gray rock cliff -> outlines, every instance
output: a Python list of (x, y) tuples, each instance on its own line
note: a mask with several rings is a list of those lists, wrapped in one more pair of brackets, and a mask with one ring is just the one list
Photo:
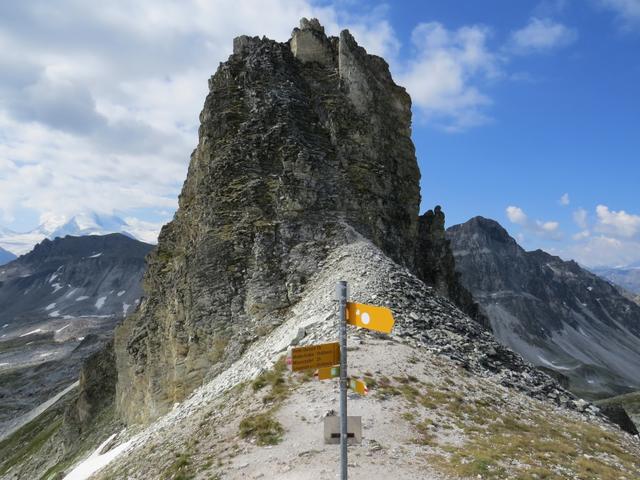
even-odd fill
[(470, 290), (490, 320), (492, 330), (499, 341), (516, 351), (533, 364), (551, 369), (568, 379), (570, 389), (589, 398), (604, 397), (636, 390), (640, 387), (640, 307), (620, 293), (617, 287), (585, 270), (573, 261), (565, 261), (539, 250), (527, 252), (520, 247), (497, 222), (476, 216), (464, 224), (451, 227), (447, 232), (463, 284)]
[(384, 60), (366, 53), (346, 30), (337, 37), (327, 37), (317, 20), (302, 20), (289, 42), (281, 43), (264, 38), (242, 36), (234, 39), (234, 52), (209, 81), (209, 93), (200, 117), (199, 144), (194, 151), (174, 219), (162, 229), (157, 249), (151, 254), (144, 283), (147, 297), (138, 310), (116, 330), (115, 349), (118, 372), (117, 409), (127, 421), (148, 421), (164, 412), (239, 356), (248, 344), (276, 326), (264, 319), (272, 312), (290, 308), (303, 293), (307, 279), (319, 269), (328, 251), (352, 238), (354, 231), (372, 241), (396, 262), (413, 267), (419, 202), (419, 172), (410, 135), (411, 103), (406, 91), (394, 83)]
[(445, 232), (445, 215), (440, 206), (436, 206), (434, 210), (429, 210), (419, 218), (419, 229), (417, 246), (415, 271), (417, 276), (427, 284), (434, 287), (439, 294), (449, 299), (468, 315), (487, 327), (489, 327), (488, 319), (481, 313), (471, 294), (460, 282), (460, 273), (455, 270), (455, 259)]

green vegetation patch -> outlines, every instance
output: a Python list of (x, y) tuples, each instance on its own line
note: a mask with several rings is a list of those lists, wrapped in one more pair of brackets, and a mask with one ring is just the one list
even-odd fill
[[(568, 478), (584, 480), (612, 480), (640, 478), (640, 463), (639, 450), (624, 433), (605, 429), (597, 425), (550, 412), (532, 403), (530, 408), (517, 404), (508, 404), (494, 391), (479, 385), (467, 394), (451, 387), (451, 381), (438, 386), (414, 381), (409, 377), (379, 380), (378, 394), (402, 396), (411, 409), (403, 413), (402, 418), (413, 426), (415, 434), (413, 442), (429, 448), (428, 462), (443, 473), (457, 478), (527, 480), (562, 480)], [(465, 444), (453, 446), (438, 438), (437, 432), (455, 428), (465, 435)], [(436, 414), (438, 422), (431, 418), (425, 418), (424, 413)], [(428, 410), (420, 414), (420, 406)]]
[(175, 459), (164, 472), (162, 478), (165, 480), (190, 480), (196, 477), (193, 469), (190, 455), (185, 452), (176, 454)]
[(15, 466), (20, 464), (32, 456), (37, 454), (44, 445), (61, 427), (63, 420), (62, 416), (59, 411), (53, 410), (49, 410), (24, 426), (0, 443), (0, 475), (3, 475)]
[(258, 446), (273, 445), (278, 444), (282, 439), (284, 432), (282, 425), (273, 417), (273, 412), (269, 411), (264, 413), (255, 414), (245, 418), (240, 422), (239, 429), (241, 438), (246, 439), (253, 439)]

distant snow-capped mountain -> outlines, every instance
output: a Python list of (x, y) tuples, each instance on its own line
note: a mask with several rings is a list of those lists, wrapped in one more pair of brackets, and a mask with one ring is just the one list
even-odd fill
[(0, 247), (16, 255), (22, 255), (31, 251), (36, 244), (47, 238), (52, 240), (58, 237), (63, 238), (68, 235), (75, 236), (98, 235), (105, 235), (111, 233), (121, 233), (135, 239), (139, 239), (137, 235), (133, 235), (131, 226), (123, 219), (115, 215), (101, 215), (94, 213), (81, 213), (69, 218), (62, 216), (44, 216), (40, 225), (32, 231), (22, 233), (18, 233), (8, 229), (0, 227)]

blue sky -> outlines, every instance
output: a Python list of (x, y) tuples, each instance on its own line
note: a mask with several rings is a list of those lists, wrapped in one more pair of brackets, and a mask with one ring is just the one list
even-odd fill
[(240, 34), (265, 35), (285, 42), (301, 16), (317, 16), (332, 35), (347, 27), (369, 52), (385, 56), (398, 83), (406, 86), (414, 101), (414, 139), (422, 174), (423, 210), (441, 203), (450, 226), (477, 215), (495, 218), (528, 249), (540, 248), (589, 265), (619, 265), (640, 260), (640, 8), (640, 0), (453, 1), (445, 0), (388, 2), (284, 0), (139, 1), (134, 4), (117, 0), (99, 8), (69, 0), (0, 3), (0, 225), (24, 232), (43, 222), (56, 223), (84, 211), (121, 215), (131, 226), (131, 230), (149, 241), (172, 214), (185, 175), (190, 152), (196, 144), (198, 115), (206, 93), (206, 80), (231, 52), (232, 38)]

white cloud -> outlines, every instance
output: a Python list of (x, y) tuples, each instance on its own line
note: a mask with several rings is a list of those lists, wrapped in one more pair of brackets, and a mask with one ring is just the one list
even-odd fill
[(583, 230), (573, 235), (572, 238), (577, 241), (583, 240), (587, 238), (591, 235), (590, 231), (586, 230)]
[(614, 12), (620, 21), (624, 29), (630, 29), (640, 25), (640, 0), (597, 0), (601, 6)]
[(581, 208), (573, 212), (573, 217), (575, 222), (582, 230), (572, 236), (575, 243), (566, 246), (561, 255), (566, 258), (572, 258), (583, 264), (591, 267), (600, 266), (621, 266), (630, 264), (640, 260), (640, 216), (629, 213), (623, 210), (615, 211), (604, 205), (597, 205), (595, 210), (596, 216), (596, 221), (591, 230), (588, 230), (587, 211)]
[(518, 53), (527, 53), (547, 51), (568, 45), (574, 42), (578, 36), (577, 31), (562, 24), (547, 18), (542, 19), (533, 17), (526, 26), (519, 30), (512, 32), (511, 37), (511, 45), (513, 50)]
[(559, 227), (559, 222), (553, 221), (547, 221), (545, 222), (537, 220), (535, 224), (538, 230), (542, 232), (549, 233), (554, 233), (558, 231)]
[(631, 240), (623, 240), (604, 235), (588, 236), (581, 239), (582, 241), (569, 246), (559, 254), (565, 258), (572, 258), (582, 264), (590, 267), (607, 266), (624, 266), (640, 260), (640, 242)]
[[(92, 3), (61, 0), (54, 6), (47, 0), (25, 2), (0, 2), (0, 138), (0, 218), (11, 220), (28, 212), (34, 219), (45, 213), (69, 217), (83, 210), (106, 214), (118, 212), (126, 216), (136, 209), (154, 209), (153, 218), (170, 216), (177, 205), (177, 197), (186, 174), (190, 154), (197, 141), (198, 116), (208, 90), (207, 80), (232, 51), (232, 39), (240, 34), (263, 35), (285, 42), (302, 16), (320, 18), (329, 34), (337, 34), (341, 28), (350, 27), (359, 42), (371, 53), (395, 56), (400, 45), (381, 7), (363, 15), (349, 15), (333, 6), (314, 6), (310, 0), (141, 0), (134, 3), (115, 0), (96, 8)], [(144, 239), (156, 228), (139, 222)]]
[(587, 220), (588, 216), (588, 212), (583, 208), (579, 208), (573, 212), (573, 219), (577, 226), (580, 228), (584, 230), (588, 228), (588, 222)]
[(559, 201), (562, 206), (568, 206), (570, 203), (570, 197), (568, 193), (564, 193), (561, 197)]
[(411, 95), (414, 103), (420, 108), (426, 119), (450, 131), (457, 131), (485, 123), (490, 120), (483, 112), (483, 108), (491, 104), (491, 99), (479, 90), (476, 84), (499, 75), (498, 60), (495, 54), (488, 48), (487, 43), (490, 33), (488, 28), (476, 25), (462, 27), (456, 30), (449, 30), (439, 22), (420, 23), (412, 32), (412, 42), (417, 52), (416, 57), (399, 77), (399, 82), (405, 86)]
[(508, 206), (506, 209), (506, 213), (509, 220), (513, 223), (521, 225), (526, 225), (528, 222), (528, 217), (521, 208), (514, 206)]
[(600, 232), (623, 238), (631, 238), (640, 235), (640, 215), (636, 215), (628, 213), (624, 210), (616, 211), (609, 210), (607, 206), (599, 204), (596, 208), (596, 213), (598, 221), (596, 228)]
[(506, 209), (506, 215), (510, 222), (521, 226), (526, 230), (538, 236), (554, 240), (558, 240), (562, 238), (562, 234), (560, 231), (560, 224), (556, 221), (544, 221), (538, 220), (532, 221), (520, 207), (514, 206), (508, 206)]

